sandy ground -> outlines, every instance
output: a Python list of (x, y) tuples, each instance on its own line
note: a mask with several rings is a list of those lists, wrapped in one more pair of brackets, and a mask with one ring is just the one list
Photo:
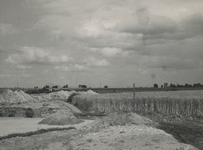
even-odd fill
[(4, 136), (13, 133), (23, 133), (32, 131), (36, 131), (40, 129), (55, 128), (62, 128), (74, 126), (76, 129), (80, 129), (81, 127), (89, 124), (95, 121), (91, 120), (83, 120), (85, 121), (79, 124), (71, 125), (56, 126), (58, 125), (51, 125), (37, 124), (44, 118), (30, 118), (6, 117), (0, 117), (0, 136)]
[[(86, 121), (77, 125), (71, 125), (77, 128), (77, 130), (73, 130), (55, 131), (33, 136), (25, 137), (18, 137), (4, 140), (0, 141), (0, 150), (28, 150), (32, 149), (43, 150), (105, 150), (103, 149), (110, 150), (197, 150), (196, 148), (190, 145), (179, 143), (172, 135), (168, 134), (162, 130), (157, 129), (153, 127), (143, 125), (107, 126), (103, 128), (99, 128), (98, 130), (90, 130), (98, 126), (98, 122), (91, 120), (86, 120)], [(43, 118), (35, 118), (30, 119), (26, 118), (3, 118), (4, 121), (0, 120), (1, 131), (5, 130), (4, 133), (7, 134), (10, 132), (24, 132), (30, 130), (35, 130), (39, 128), (48, 128), (54, 126), (42, 125), (38, 125), (37, 122)], [(61, 127), (71, 127), (69, 126), (58, 126)], [(22, 122), (25, 124), (22, 126)]]
[(192, 146), (180, 143), (171, 135), (164, 132), (164, 131), (151, 127), (135, 125), (131, 125), (133, 126), (114, 126), (110, 127), (98, 132), (94, 133), (89, 133), (85, 135), (81, 138), (77, 138), (73, 140), (72, 139), (71, 148), (74, 150), (85, 150), (83, 149), (90, 150), (101, 150), (105, 149), (112, 150), (192, 150), (196, 149)]

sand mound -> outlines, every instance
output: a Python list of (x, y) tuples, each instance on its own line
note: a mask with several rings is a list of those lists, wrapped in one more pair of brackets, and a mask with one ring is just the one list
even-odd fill
[(70, 125), (77, 124), (83, 122), (83, 121), (76, 118), (71, 111), (72, 110), (66, 109), (62, 109), (56, 112), (57, 113), (52, 114), (41, 121), (40, 120), (39, 124), (57, 125)]
[(52, 100), (65, 100), (69, 98), (69, 96), (70, 96), (74, 93), (78, 93), (76, 91), (72, 91), (68, 92), (70, 91), (65, 91), (61, 90), (61, 91), (49, 93), (50, 94), (44, 94), (34, 95), (32, 96), (39, 100), (49, 101)]
[(88, 94), (92, 95), (99, 94), (91, 90), (89, 90), (85, 92), (78, 92), (81, 94)]
[(61, 91), (49, 93), (50, 94), (37, 94), (33, 95), (34, 98), (40, 101), (44, 101), (57, 100), (66, 100), (66, 101), (71, 98), (72, 100), (72, 96), (77, 95), (92, 95), (99, 94), (91, 90), (89, 90), (85, 92), (77, 92), (73, 90), (71, 91), (67, 91), (61, 90)]
[(112, 127), (123, 126), (121, 127), (127, 126), (125, 127), (132, 126), (136, 126), (151, 127), (155, 127), (158, 125), (151, 120), (147, 118), (141, 116), (135, 113), (127, 113), (116, 112), (108, 114), (108, 116), (102, 117), (97, 118), (94, 123), (90, 124), (91, 125), (86, 126), (83, 128), (85, 132), (97, 132), (101, 130), (107, 128)]
[(152, 126), (155, 125), (152, 120), (149, 119), (141, 116), (135, 113), (125, 113), (115, 112), (108, 115), (109, 116), (103, 117), (103, 118), (99, 120), (99, 124), (104, 125), (110, 126), (119, 125), (132, 125), (130, 124), (137, 125), (148, 125)]
[(27, 102), (36, 102), (37, 100), (28, 94), (27, 94), (24, 92), (20, 90), (21, 91), (14, 91), (14, 92), (11, 90), (8, 89), (6, 90), (2, 93), (0, 95), (0, 103), (3, 104), (13, 104)]
[(68, 99), (69, 96), (73, 93), (75, 93), (75, 91), (72, 91), (68, 92), (70, 91), (65, 91), (61, 90), (61, 91), (49, 93), (47, 96), (50, 97), (48, 98), (53, 100), (62, 99)]

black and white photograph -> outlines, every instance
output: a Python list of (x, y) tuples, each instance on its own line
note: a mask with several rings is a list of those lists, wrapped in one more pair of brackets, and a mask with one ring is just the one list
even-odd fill
[(0, 150), (203, 150), (203, 0), (0, 0)]

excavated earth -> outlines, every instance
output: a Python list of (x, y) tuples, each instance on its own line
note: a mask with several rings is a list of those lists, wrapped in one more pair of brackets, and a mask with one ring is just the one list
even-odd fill
[(94, 120), (90, 120), (90, 122), (85, 124), (83, 123), (79, 123), (75, 129), (66, 130), (60, 131), (53, 131), (41, 134), (33, 135), (25, 137), (6, 138), (0, 141), (1, 150), (29, 150), (31, 149), (44, 150), (101, 150), (105, 149), (110, 150), (128, 150), (132, 149), (137, 150), (163, 150), (167, 149), (174, 150), (198, 150), (194, 146), (182, 143), (177, 140), (170, 134), (168, 134), (162, 130), (156, 128), (157, 125), (158, 124), (147, 118), (141, 116), (135, 113), (112, 113), (107, 116), (96, 118), (94, 116)]
[[(131, 150), (129, 149), (140, 150), (157, 149), (163, 150), (167, 149), (174, 150), (192, 150), (201, 149), (201, 142), (199, 145), (179, 140), (176, 135), (178, 135), (168, 131), (170, 125), (164, 123), (164, 122), (150, 116), (144, 117), (135, 113), (121, 113), (115, 112), (107, 115), (103, 114), (85, 114), (75, 107), (74, 106), (63, 101), (57, 100), (57, 97), (66, 98), (65, 92), (61, 92), (59, 96), (55, 93), (51, 95), (37, 96), (31, 96), (21, 91), (17, 92), (5, 91), (0, 98), (1, 103), (0, 110), (0, 116), (5, 117), (15, 117), (16, 119), (9, 120), (9, 124), (7, 124), (7, 130), (12, 130), (15, 136), (0, 136), (0, 149), (3, 150), (73, 150), (101, 150), (105, 149), (110, 150)], [(18, 130), (20, 125), (17, 122), (18, 117), (26, 117), (32, 119), (38, 119), (39, 122), (32, 122), (39, 125), (41, 124), (49, 126), (50, 124), (50, 128), (54, 126), (58, 128), (58, 126), (63, 127), (67, 126), (72, 128), (68, 128), (58, 131), (51, 130), (45, 133), (43, 132), (39, 134), (39, 130), (35, 133), (32, 129), (27, 129), (26, 132), (32, 131), (32, 134), (19, 134)], [(173, 125), (174, 131), (178, 128)], [(54, 96), (54, 100), (50, 100), (53, 98)], [(5, 128), (1, 129), (5, 131)]]

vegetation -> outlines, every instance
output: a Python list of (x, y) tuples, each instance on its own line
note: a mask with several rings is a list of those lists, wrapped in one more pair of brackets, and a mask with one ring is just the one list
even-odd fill
[(75, 127), (69, 127), (67, 128), (56, 128), (42, 129), (36, 131), (23, 133), (13, 133), (5, 136), (1, 136), (0, 139), (1, 140), (12, 138), (19, 137), (26, 137), (34, 135), (41, 134), (48, 132), (55, 131), (61, 131), (65, 130), (76, 129)]
[(73, 97), (72, 102), (75, 106), (79, 107), (81, 110), (91, 112), (101, 112), (105, 113), (114, 112), (138, 112), (151, 113), (172, 114), (180, 116), (190, 117), (203, 118), (203, 91), (164, 91), (160, 92), (136, 92), (134, 101), (132, 93), (119, 93), (115, 94), (113, 93), (109, 94), (89, 95), (78, 95)]

